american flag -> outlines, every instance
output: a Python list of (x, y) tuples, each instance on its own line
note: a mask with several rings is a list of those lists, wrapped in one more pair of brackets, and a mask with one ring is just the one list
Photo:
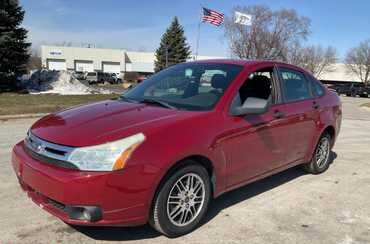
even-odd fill
[(214, 10), (208, 9), (203, 7), (203, 13), (202, 20), (203, 22), (207, 22), (214, 25), (219, 26), (223, 23), (224, 18), (224, 14), (216, 11)]

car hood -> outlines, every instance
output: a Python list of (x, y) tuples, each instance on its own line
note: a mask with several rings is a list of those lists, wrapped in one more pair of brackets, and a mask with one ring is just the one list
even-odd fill
[(116, 140), (138, 133), (148, 131), (149, 129), (164, 123), (168, 123), (192, 112), (181, 111), (154, 106), (137, 103), (130, 103), (119, 100), (110, 100), (72, 108), (53, 114), (44, 117), (36, 122), (31, 128), (32, 134), (47, 141), (63, 145), (72, 146), (87, 146), (101, 144), (107, 142)]

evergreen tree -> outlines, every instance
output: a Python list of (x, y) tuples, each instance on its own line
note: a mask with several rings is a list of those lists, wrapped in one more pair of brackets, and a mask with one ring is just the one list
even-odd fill
[(15, 77), (25, 72), (29, 56), (28, 49), (31, 44), (26, 42), (27, 34), (27, 30), (26, 30), (20, 26), (24, 17), (24, 11), (17, 0), (0, 0), (0, 86), (8, 85), (15, 86)]
[(159, 48), (157, 49), (155, 54), (156, 58), (155, 65), (155, 71), (159, 71), (171, 65), (178, 63), (185, 62), (189, 58), (190, 52), (190, 48), (186, 41), (186, 37), (184, 36), (184, 32), (183, 28), (180, 24), (177, 17), (174, 18), (170, 26), (162, 36)]

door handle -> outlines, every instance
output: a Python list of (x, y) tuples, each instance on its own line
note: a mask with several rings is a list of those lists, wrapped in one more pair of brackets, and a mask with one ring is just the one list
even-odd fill
[(279, 119), (284, 117), (285, 115), (286, 114), (282, 112), (277, 110), (278, 111), (275, 111), (273, 115), (275, 117), (273, 118)]
[(315, 109), (317, 109), (321, 106), (315, 101), (314, 101), (312, 107)]

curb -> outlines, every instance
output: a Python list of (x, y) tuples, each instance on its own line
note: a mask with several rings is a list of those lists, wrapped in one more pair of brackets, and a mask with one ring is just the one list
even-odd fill
[(20, 119), (35, 118), (42, 117), (48, 114), (49, 113), (36, 113), (34, 114), (24, 114), (8, 115), (0, 115), (0, 120), (5, 120)]

